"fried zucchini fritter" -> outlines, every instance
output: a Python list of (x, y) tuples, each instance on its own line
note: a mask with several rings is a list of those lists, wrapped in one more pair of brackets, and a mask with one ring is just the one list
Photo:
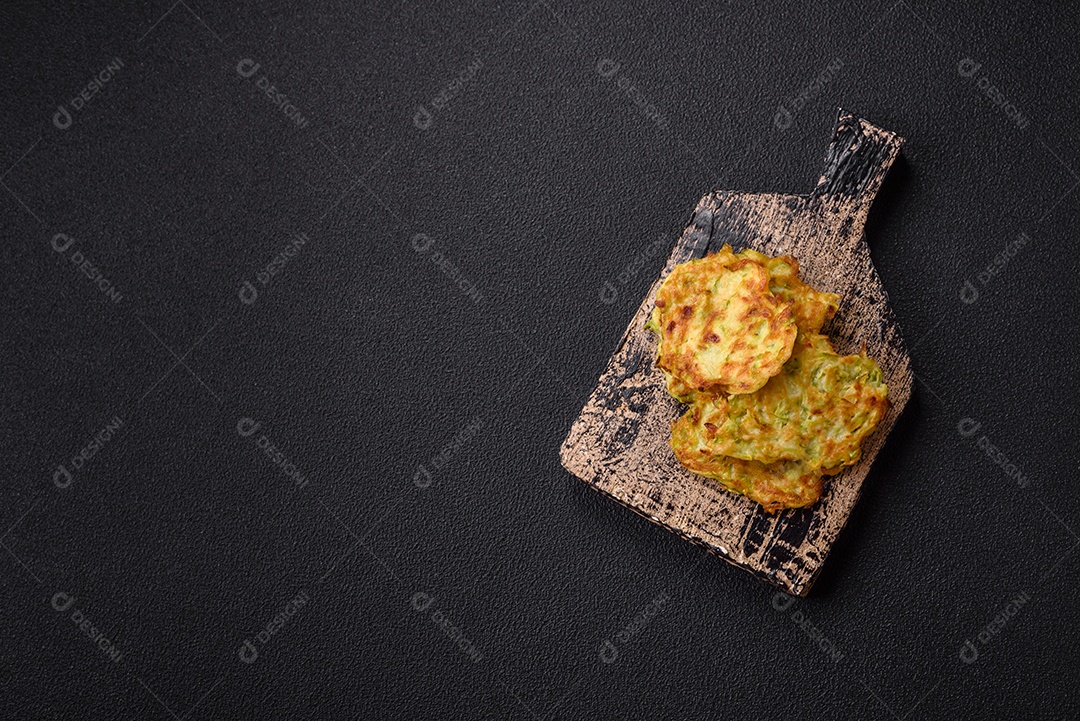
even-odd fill
[[(799, 265), (793, 257), (771, 257), (749, 249), (735, 255), (727, 245), (717, 254), (676, 267), (657, 294), (657, 305), (649, 324), (661, 337), (657, 364), (665, 373), (669, 394), (691, 407), (672, 426), (672, 447), (679, 462), (692, 472), (717, 480), (725, 487), (760, 503), (769, 512), (810, 505), (821, 495), (824, 475), (834, 475), (861, 458), (861, 443), (888, 411), (887, 389), (877, 364), (864, 353), (840, 357), (820, 330), (836, 311), (841, 297), (813, 289), (799, 278)], [(723, 318), (730, 336), (739, 334), (737, 317), (757, 317), (742, 312), (753, 289), (760, 293), (760, 273), (713, 283), (714, 275), (758, 265), (767, 272), (767, 291), (786, 308), (797, 331), (789, 356), (763, 385), (733, 394), (727, 387), (703, 387), (687, 368), (699, 360), (694, 341), (707, 331), (696, 318), (706, 288), (709, 306), (737, 309)], [(759, 360), (757, 366), (743, 366), (741, 381), (754, 376), (753, 371), (771, 367)], [(723, 293), (742, 294), (729, 304)], [(683, 306), (691, 309), (683, 322)]]
[(736, 256), (726, 244), (719, 252), (675, 266), (657, 292), (655, 308), (648, 324), (660, 337), (656, 365), (668, 373), (674, 382), (673, 395), (686, 397), (691, 392), (749, 393), (760, 388), (779, 371), (790, 355), (797, 331), (791, 300), (786, 300), (769, 290), (769, 271), (763, 264), (750, 258)]
[(753, 460), (743, 460), (712, 453), (700, 445), (701, 437), (695, 433), (692, 424), (677, 423), (673, 425), (672, 446), (678, 461), (690, 471), (717, 481), (730, 491), (743, 495), (761, 504), (767, 512), (774, 513), (787, 508), (800, 508), (811, 504), (819, 498), (823, 487), (822, 470), (810, 470), (802, 461), (781, 461), (768, 464)]
[[(781, 299), (791, 302), (794, 322), (798, 331), (805, 333), (817, 333), (828, 319), (833, 316), (838, 308), (840, 295), (818, 291), (801, 281), (799, 277), (799, 264), (794, 258), (787, 256), (773, 258), (751, 249), (747, 249), (733, 255), (734, 261), (748, 259), (760, 263), (769, 273), (768, 290)], [(664, 370), (669, 394), (681, 402), (689, 404), (693, 402), (695, 389), (679, 377)], [(730, 252), (730, 246), (726, 246), (720, 253)], [(650, 320), (649, 326), (655, 330), (657, 326)], [(657, 318), (655, 311), (653, 317)]]
[(735, 257), (752, 259), (764, 265), (769, 272), (769, 289), (777, 296), (793, 303), (794, 320), (799, 331), (806, 333), (818, 333), (826, 321), (831, 318), (839, 307), (840, 295), (815, 290), (800, 279), (798, 262), (790, 256), (782, 256), (774, 258), (750, 249), (745, 249)]
[(861, 455), (860, 443), (874, 428), (888, 410), (887, 390), (877, 364), (864, 354), (839, 356), (825, 335), (799, 333), (793, 354), (780, 373), (755, 393), (733, 396), (698, 394), (688, 412), (675, 423), (692, 426), (698, 446), (714, 454), (766, 463), (799, 460), (809, 469), (836, 468), (856, 463)]

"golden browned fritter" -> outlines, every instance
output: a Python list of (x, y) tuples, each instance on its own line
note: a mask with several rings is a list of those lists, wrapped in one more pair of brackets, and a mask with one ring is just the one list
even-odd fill
[(748, 393), (760, 388), (779, 371), (790, 355), (797, 331), (791, 300), (781, 298), (769, 289), (769, 270), (757, 260), (737, 257), (726, 244), (719, 252), (675, 266), (657, 292), (655, 308), (648, 324), (659, 336), (657, 365), (671, 376), (675, 385), (673, 391)]
[[(736, 260), (748, 259), (762, 264), (769, 273), (768, 289), (776, 296), (790, 302), (797, 330), (806, 333), (817, 333), (826, 321), (834, 315), (839, 305), (840, 295), (815, 290), (799, 278), (799, 263), (789, 255), (774, 258), (750, 249), (746, 249), (732, 256)], [(695, 389), (679, 377), (664, 370), (669, 394), (681, 402), (693, 403)], [(726, 246), (720, 253), (730, 252), (730, 247)], [(649, 327), (656, 330), (655, 324), (650, 320)]]
[(841, 356), (835, 352), (826, 336), (799, 334), (793, 354), (780, 373), (759, 390), (751, 394), (731, 396), (698, 394), (690, 411), (676, 423), (692, 424), (700, 446), (710, 453), (766, 463), (785, 460), (802, 460), (809, 469), (831, 468), (853, 464), (861, 457), (861, 441), (877, 424), (888, 410), (887, 390), (880, 369), (864, 354)]
[[(833, 475), (861, 458), (861, 443), (888, 411), (887, 389), (877, 364), (864, 353), (840, 357), (820, 330), (838, 309), (840, 296), (813, 289), (800, 280), (798, 262), (789, 257), (773, 258), (750, 249), (735, 255), (726, 245), (714, 265), (697, 267), (678, 281), (649, 323), (658, 331), (670, 317), (672, 296), (683, 306), (698, 307), (701, 298), (693, 294), (694, 287), (710, 289), (709, 302), (712, 306), (731, 307), (722, 294), (729, 286), (710, 282), (707, 272), (726, 272), (749, 261), (767, 272), (767, 291), (788, 308), (797, 331), (790, 356), (761, 387), (735, 394), (725, 390), (703, 388), (659, 362), (667, 377), (668, 392), (691, 408), (672, 425), (672, 447), (679, 462), (690, 471), (717, 480), (725, 487), (760, 503), (769, 512), (810, 505), (821, 495), (824, 475)], [(697, 327), (689, 320), (685, 329), (676, 324), (669, 335), (685, 343), (687, 333)], [(748, 301), (740, 298), (733, 302), (740, 308)], [(736, 285), (743, 292), (754, 284)], [(661, 356), (664, 351), (664, 336), (661, 332)], [(729, 333), (738, 334), (737, 327), (729, 327)]]
[(782, 256), (774, 258), (750, 249), (744, 249), (736, 257), (752, 259), (764, 265), (769, 272), (769, 289), (777, 296), (793, 303), (794, 320), (799, 331), (806, 333), (818, 333), (826, 321), (832, 318), (839, 306), (840, 296), (833, 293), (817, 291), (802, 281), (799, 276), (799, 263), (791, 256)]
[(692, 424), (677, 423), (672, 428), (672, 447), (679, 462), (690, 471), (717, 481), (730, 491), (743, 495), (761, 504), (767, 512), (774, 513), (787, 508), (800, 508), (811, 504), (819, 498), (823, 487), (822, 471), (809, 470), (802, 461), (781, 461), (768, 464), (753, 460), (743, 460), (711, 453), (699, 445), (700, 438), (695, 432)]

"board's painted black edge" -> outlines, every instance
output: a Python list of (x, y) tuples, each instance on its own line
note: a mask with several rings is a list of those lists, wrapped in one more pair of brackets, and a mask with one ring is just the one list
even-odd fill
[(810, 195), (814, 198), (849, 199), (853, 205), (869, 205), (877, 194), (889, 170), (899, 153), (903, 140), (899, 135), (881, 128), (840, 108), (831, 139), (826, 151), (823, 171), (817, 185)]

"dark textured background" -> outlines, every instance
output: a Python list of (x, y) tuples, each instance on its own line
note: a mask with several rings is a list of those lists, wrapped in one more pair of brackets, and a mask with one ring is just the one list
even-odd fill
[[(734, 718), (1075, 718), (1077, 534), (1077, 197), (1077, 9), (902, 2), (815, 5), (521, 2), (363, 7), (347, 2), (215, 6), (198, 0), (117, 9), (30, 3), (0, 10), (4, 429), (0, 702), (4, 718)], [(909, 345), (919, 383), (811, 597), (788, 606), (771, 588), (593, 493), (561, 469), (556, 451), (661, 263), (653, 241), (673, 242), (698, 198), (711, 188), (803, 192), (813, 187), (838, 105), (908, 138), (868, 227), (872, 252)], [(63, 130), (52, 118), (117, 57), (123, 65)], [(308, 598), (247, 664), (238, 652), (299, 595)], [(309, 481), (300, 489), (255, 444), (264, 434)], [(265, 286), (256, 275), (302, 232), (309, 240)], [(257, 86), (264, 75), (309, 121), (299, 128)], [(79, 470), (70, 462), (114, 417), (123, 425)], [(114, 303), (70, 260), (79, 251), (122, 295)], [(122, 655), (114, 662), (71, 618), (76, 611)], [(990, 277), (978, 278), (1018, 236), (1029, 240)], [(251, 438), (236, 432), (243, 417), (263, 423)], [(260, 291), (250, 306), (237, 296), (246, 280)], [(52, 482), (60, 464), (74, 471), (66, 489)], [(66, 612), (52, 609), (57, 592), (76, 599)], [(781, 104), (793, 115), (788, 129), (773, 123)], [(958, 71), (965, 57), (982, 65), (969, 79)], [(247, 58), (261, 67), (247, 80), (236, 69)], [(75, 239), (63, 253), (51, 246), (58, 232)], [(450, 277), (432, 259), (447, 258), (463, 280)], [(973, 664), (959, 658), (967, 640), (979, 651)], [(611, 304), (600, 301), (605, 281), (619, 292)], [(1008, 118), (1005, 97), (1028, 122)], [(980, 297), (962, 301), (965, 281)]]

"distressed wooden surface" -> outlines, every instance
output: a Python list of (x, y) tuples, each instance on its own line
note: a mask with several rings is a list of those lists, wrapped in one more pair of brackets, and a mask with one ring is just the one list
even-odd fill
[[(912, 383), (910, 361), (880, 281), (872, 265), (863, 232), (868, 210), (902, 144), (901, 138), (841, 110), (826, 156), (825, 169), (814, 191), (806, 196), (717, 191), (702, 197), (662, 271), (628, 327), (619, 346), (560, 450), (563, 466), (586, 483), (651, 520), (793, 594), (806, 595), (859, 496), (863, 480), (910, 395)], [(644, 329), (659, 284), (674, 265), (717, 250), (726, 243), (738, 250), (747, 247), (772, 255), (793, 255), (800, 263), (801, 277), (813, 287), (844, 296), (835, 318), (824, 328), (840, 353), (855, 353), (865, 343), (868, 354), (879, 363), (888, 386), (891, 410), (864, 443), (862, 461), (826, 481), (824, 494), (813, 506), (769, 515), (757, 504), (681, 467), (670, 448), (670, 425), (686, 408), (667, 394), (662, 373), (655, 367), (656, 337)]]

